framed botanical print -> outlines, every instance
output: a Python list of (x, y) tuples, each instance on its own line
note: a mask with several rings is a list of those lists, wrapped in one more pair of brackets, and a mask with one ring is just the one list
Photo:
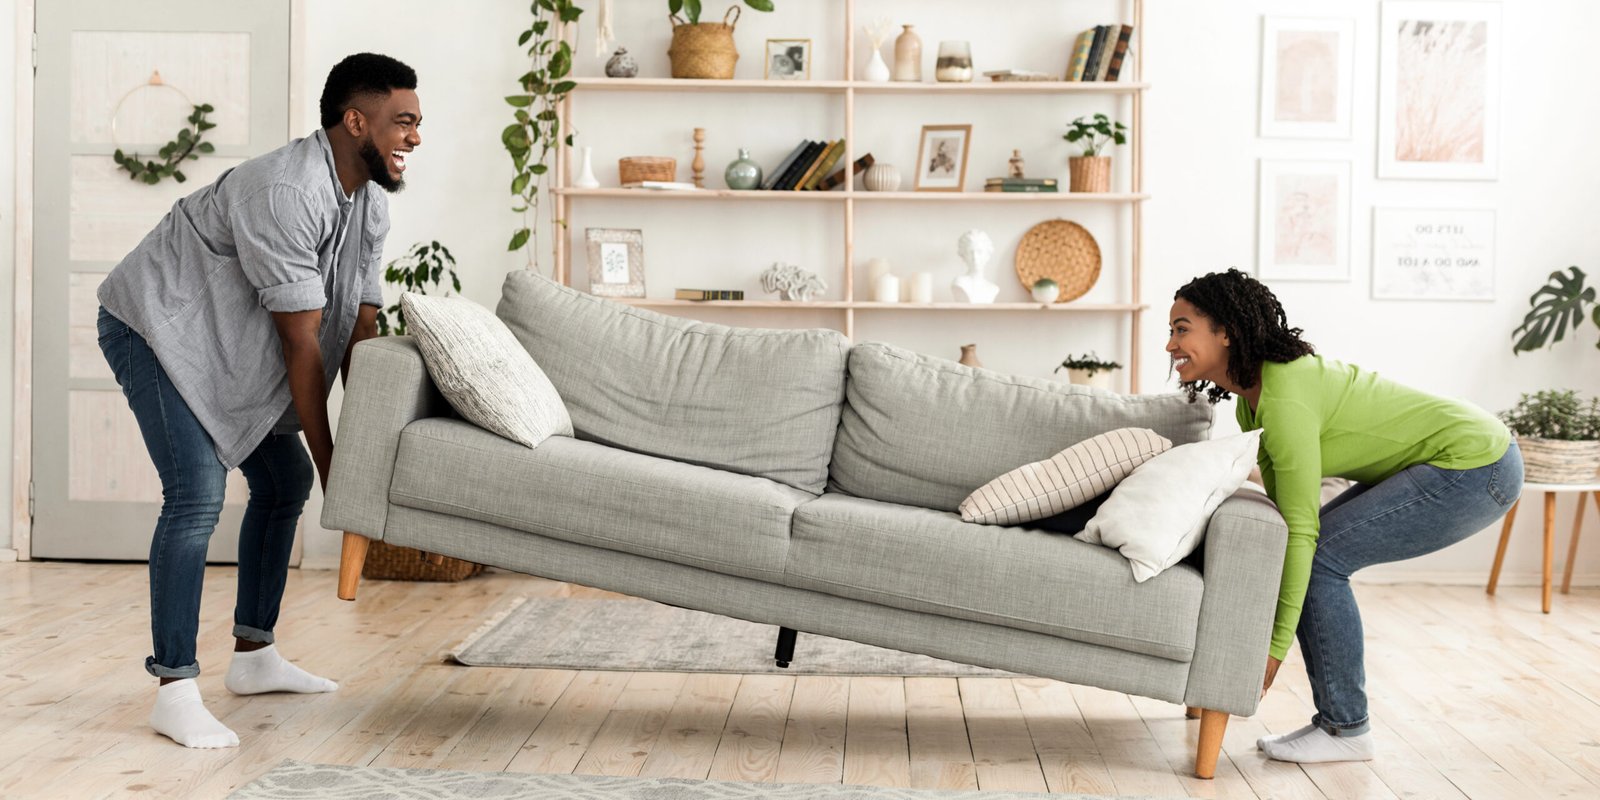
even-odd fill
[(591, 293), (597, 296), (639, 298), (645, 297), (642, 230), (632, 229), (588, 228), (586, 234), (588, 265)]
[(1264, 159), (1260, 161), (1258, 277), (1264, 280), (1349, 281), (1350, 247), (1350, 161), (1297, 161)]
[(1313, 19), (1263, 16), (1259, 133), (1263, 137), (1345, 139), (1351, 138), (1351, 120), (1355, 25), (1352, 19)]

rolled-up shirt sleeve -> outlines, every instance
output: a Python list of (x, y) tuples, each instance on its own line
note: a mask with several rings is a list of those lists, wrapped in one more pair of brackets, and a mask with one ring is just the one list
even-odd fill
[(295, 187), (280, 184), (263, 187), (232, 207), (230, 215), (241, 267), (247, 279), (257, 291), (260, 305), (272, 312), (295, 312), (322, 309), (327, 301), (318, 254), (323, 225), (310, 197)]

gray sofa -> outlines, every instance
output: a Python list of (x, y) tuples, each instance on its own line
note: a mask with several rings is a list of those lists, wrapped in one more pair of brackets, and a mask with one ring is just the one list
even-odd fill
[(834, 330), (747, 330), (691, 321), (594, 298), (525, 271), (509, 274), (497, 313), (545, 371), (568, 406), (577, 436), (553, 438), (530, 450), (458, 419), (432, 385), (418, 349), (408, 337), (366, 341), (355, 350), (322, 521), (346, 532), (339, 596), (352, 600), (369, 539), (762, 623), (1185, 704), (1202, 719), (1196, 774), (1210, 778), (1229, 714), (1253, 715), (1258, 702), (1286, 537), (1282, 518), (1260, 494), (1242, 492), (1223, 503), (1209, 524), (1200, 557), (1137, 585), (1121, 554), (1055, 532), (964, 524), (955, 509), (968, 492), (998, 475), (1112, 428), (1145, 426), (1180, 444), (1208, 436), (1211, 407), (1175, 396), (1129, 396), (975, 369), (876, 343), (853, 346)]

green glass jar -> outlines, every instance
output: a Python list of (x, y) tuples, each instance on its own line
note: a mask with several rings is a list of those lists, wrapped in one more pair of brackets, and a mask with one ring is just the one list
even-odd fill
[(747, 149), (741, 147), (738, 152), (738, 158), (729, 164), (725, 171), (725, 180), (728, 188), (735, 190), (754, 190), (760, 188), (763, 177), (763, 171), (760, 165), (751, 159)]

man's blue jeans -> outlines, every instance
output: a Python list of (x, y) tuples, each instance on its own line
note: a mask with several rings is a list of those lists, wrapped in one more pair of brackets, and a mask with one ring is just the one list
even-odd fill
[[(126, 397), (162, 483), (162, 508), (153, 536), (149, 560), (154, 655), (146, 659), (146, 670), (158, 677), (185, 678), (197, 676), (196, 641), (207, 547), (223, 506), (227, 472), (217, 457), (212, 440), (181, 398), (146, 341), (102, 307), (97, 322), (99, 345)], [(238, 593), (234, 615), (234, 637), (271, 644), (285, 585), (288, 563), (298, 521), (315, 478), (314, 468), (298, 435), (269, 435), (240, 466), (250, 490), (241, 528), (238, 557)]]
[(1496, 463), (1470, 470), (1452, 470), (1418, 464), (1374, 485), (1356, 484), (1320, 509), (1320, 530), (1308, 590), (1297, 632), (1317, 710), (1312, 722), (1333, 735), (1354, 736), (1370, 730), (1364, 674), (1364, 648), (1362, 623), (1348, 577), (1366, 566), (1413, 558), (1442, 549), (1487, 528), (1504, 515), (1519, 498), (1523, 482), (1523, 462), (1515, 442)]

